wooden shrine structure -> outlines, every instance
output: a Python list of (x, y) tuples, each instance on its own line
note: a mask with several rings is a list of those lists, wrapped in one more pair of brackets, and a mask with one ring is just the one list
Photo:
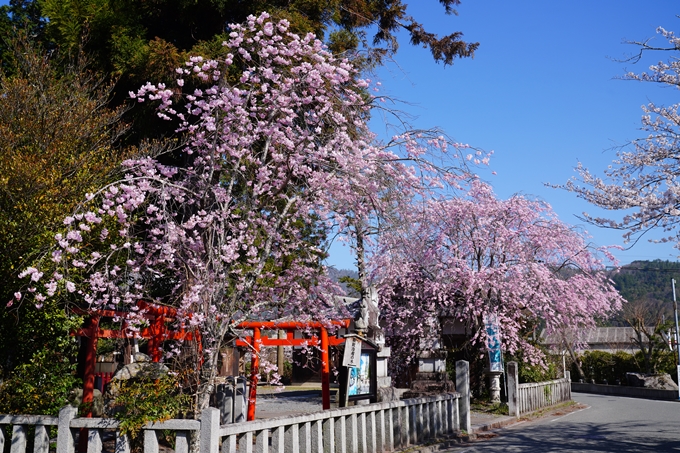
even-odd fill
[[(314, 346), (319, 348), (321, 357), (322, 404), (324, 409), (330, 409), (330, 360), (329, 347), (341, 345), (345, 342), (345, 338), (329, 335), (328, 329), (332, 327), (348, 329), (351, 321), (347, 319), (328, 323), (284, 321), (246, 321), (233, 326), (237, 329), (253, 331), (251, 335), (236, 339), (236, 346), (249, 348), (252, 352), (250, 386), (247, 420), (254, 420), (256, 403), (257, 387), (259, 376), (259, 353), (262, 347), (281, 346)], [(148, 352), (153, 362), (160, 362), (163, 352), (163, 342), (170, 340), (197, 341), (199, 355), (201, 350), (201, 337), (199, 332), (183, 329), (176, 330), (169, 328), (167, 324), (177, 318), (176, 308), (151, 304), (141, 300), (137, 304), (139, 309), (144, 311), (144, 317), (149, 320), (149, 327), (140, 330), (133, 335), (126, 331), (124, 320), (122, 327), (117, 330), (102, 328), (100, 325), (102, 318), (124, 318), (126, 313), (113, 310), (95, 310), (82, 313), (87, 316), (84, 326), (73, 333), (85, 342), (85, 349), (83, 373), (83, 403), (92, 403), (94, 399), (95, 369), (98, 338), (119, 338), (123, 339), (140, 338), (148, 339)], [(263, 330), (286, 331), (286, 338), (270, 338), (261, 334)], [(306, 338), (295, 338), (296, 331), (312, 334)], [(91, 411), (85, 416), (92, 417)]]
[[(317, 322), (279, 322), (247, 321), (237, 325), (237, 329), (252, 330), (252, 335), (237, 340), (235, 345), (249, 347), (252, 351), (250, 388), (248, 402), (248, 408), (247, 421), (254, 420), (255, 416), (257, 385), (259, 373), (259, 352), (261, 347), (270, 346), (316, 346), (320, 348), (321, 360), (322, 406), (324, 410), (330, 409), (330, 360), (329, 347), (343, 344), (346, 339), (335, 336), (331, 337), (328, 332), (329, 325)], [(276, 338), (262, 337), (262, 332), (266, 329), (286, 331), (286, 338)], [(294, 338), (294, 331), (312, 332), (318, 332), (318, 336), (315, 334), (307, 338)], [(331, 326), (349, 328), (350, 319), (338, 321), (332, 321)]]

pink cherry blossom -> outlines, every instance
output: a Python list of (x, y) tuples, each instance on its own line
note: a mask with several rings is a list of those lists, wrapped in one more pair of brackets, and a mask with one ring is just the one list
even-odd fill
[[(467, 196), (424, 200), (402, 215), (400, 225), (379, 236), (376, 256), (371, 265), (381, 296), (386, 334), (403, 361), (395, 360), (394, 365), (405, 365), (422, 344), (434, 344), (441, 331), (439, 321), (442, 316), (461, 321), (471, 334), (472, 341), (483, 345), (486, 338), (482, 321), (485, 314), (495, 315), (499, 320), (504, 352), (513, 353), (522, 350), (532, 361), (540, 361), (542, 355), (525, 340), (526, 332), (539, 325), (551, 332), (566, 328), (594, 326), (595, 320), (619, 308), (622, 300), (606, 276), (604, 263), (595, 250), (589, 249), (583, 233), (559, 221), (547, 204), (516, 195), (505, 201), (497, 199), (487, 184), (473, 180)], [(602, 250), (606, 258), (612, 257)]]
[[(159, 118), (176, 121), (187, 164), (179, 168), (147, 156), (123, 162), (125, 177), (94, 192), (64, 224), (64, 230), (55, 237), (55, 249), (69, 259), (45, 260), (39, 270), (53, 276), (48, 282), (38, 281), (37, 292), (91, 310), (120, 308), (132, 335), (146, 325), (140, 298), (177, 309), (176, 327), (200, 330), (202, 346), (196, 413), (207, 406), (216, 373), (221, 342), (242, 334), (233, 327), (245, 319), (329, 320), (348, 316), (332, 295), (340, 291), (324, 271), (325, 237), (340, 236), (356, 251), (361, 280), (367, 289), (372, 268), (392, 334), (430, 332), (441, 310), (454, 310), (455, 315), (475, 322), (487, 311), (495, 311), (504, 322), (508, 351), (523, 345), (518, 333), (531, 319), (548, 318), (551, 328), (560, 325), (560, 318), (581, 322), (614, 306), (607, 284), (591, 274), (599, 262), (580, 247), (579, 236), (551, 217), (545, 206), (519, 198), (500, 203), (483, 183), (474, 183), (468, 196), (458, 196), (472, 178), (459, 151), (471, 147), (451, 141), (437, 131), (401, 132), (386, 143), (379, 143), (366, 124), (372, 100), (366, 95), (371, 82), (361, 79), (349, 62), (333, 57), (313, 35), (298, 36), (289, 32), (287, 21), (272, 23), (266, 14), (229, 26), (228, 55), (222, 62), (195, 56), (179, 72), (194, 91), (182, 94), (182, 81), (172, 88), (147, 83), (131, 97), (157, 106)], [(584, 271), (562, 281), (553, 266), (573, 264)], [(471, 163), (487, 163), (489, 155), (477, 151)], [(235, 70), (242, 71), (239, 81), (232, 78)], [(415, 329), (404, 320), (419, 321)]]
[[(642, 126), (645, 136), (631, 141), (617, 153), (617, 157), (601, 177), (590, 171), (579, 163), (576, 169), (577, 176), (560, 187), (575, 193), (581, 198), (601, 208), (623, 212), (622, 216), (616, 219), (605, 217), (595, 217), (583, 212), (584, 219), (598, 226), (622, 230), (625, 242), (636, 241), (652, 228), (668, 234), (658, 242), (672, 242), (680, 250), (680, 241), (677, 229), (680, 224), (680, 212), (678, 201), (680, 197), (680, 182), (678, 178), (678, 160), (677, 151), (680, 144), (680, 103), (667, 106), (650, 103), (643, 107)], [(674, 33), (659, 27), (657, 31), (669, 45), (651, 45), (650, 41), (633, 43), (640, 47), (640, 53), (651, 53), (657, 51), (672, 52), (667, 60), (650, 66), (649, 71), (639, 74), (631, 72), (623, 77), (630, 80), (660, 83), (677, 89), (680, 79), (680, 61), (677, 57), (680, 40)]]

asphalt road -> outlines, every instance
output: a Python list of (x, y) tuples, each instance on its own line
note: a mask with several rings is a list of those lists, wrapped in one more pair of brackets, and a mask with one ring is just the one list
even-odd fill
[(518, 423), (467, 445), (445, 451), (459, 453), (498, 452), (680, 452), (680, 402), (670, 402), (574, 393), (572, 399), (587, 406), (568, 415), (547, 417), (532, 421)]

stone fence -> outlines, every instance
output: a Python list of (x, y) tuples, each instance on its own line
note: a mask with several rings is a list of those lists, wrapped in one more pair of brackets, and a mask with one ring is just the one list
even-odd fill
[[(290, 452), (387, 452), (417, 444), (469, 429), (469, 417), (463, 413), (469, 409), (461, 407), (467, 404), (458, 392), (429, 397), (349, 407), (302, 415), (218, 426), (219, 410), (211, 409), (204, 413), (212, 422), (210, 435), (202, 436), (201, 443), (205, 439), (210, 439), (209, 450), (201, 449), (202, 453), (267, 451), (279, 453)], [(202, 430), (205, 423), (202, 419)]]
[(571, 381), (568, 372), (566, 378), (537, 383), (531, 383), (519, 384), (518, 373), (518, 366), (516, 362), (508, 362), (507, 367), (508, 400), (509, 414), (518, 418), (523, 414), (531, 412), (563, 402), (571, 401)]
[[(456, 363), (458, 392), (414, 399), (354, 406), (288, 417), (220, 425), (220, 410), (211, 407), (202, 412), (200, 420), (179, 419), (145, 425), (143, 431), (144, 453), (159, 453), (158, 431), (174, 432), (175, 453), (188, 453), (192, 437), (199, 440), (201, 453), (262, 452), (282, 453), (341, 452), (385, 452), (418, 444), (462, 431), (470, 431), (469, 369), (468, 362), (460, 361)], [(29, 427), (34, 427), (33, 453), (47, 453), (51, 452), (48, 427), (57, 425), (56, 453), (75, 453), (77, 437), (87, 436), (87, 453), (101, 453), (106, 450), (118, 453), (130, 453), (130, 443), (126, 436), (120, 434), (117, 420), (97, 418), (77, 418), (77, 409), (69, 405), (61, 410), (58, 417), (0, 415), (0, 427), (12, 425), (10, 453), (27, 453)], [(5, 436), (0, 429), (0, 452), (5, 448)], [(111, 448), (104, 448), (104, 440), (112, 442)]]

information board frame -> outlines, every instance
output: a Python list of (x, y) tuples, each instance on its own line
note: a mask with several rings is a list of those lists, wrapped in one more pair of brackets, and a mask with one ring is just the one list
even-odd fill
[(377, 357), (375, 348), (366, 347), (362, 347), (361, 351), (360, 366), (355, 368), (341, 366), (340, 373), (340, 396), (339, 401), (342, 406), (346, 402), (369, 399), (372, 403), (377, 401)]

